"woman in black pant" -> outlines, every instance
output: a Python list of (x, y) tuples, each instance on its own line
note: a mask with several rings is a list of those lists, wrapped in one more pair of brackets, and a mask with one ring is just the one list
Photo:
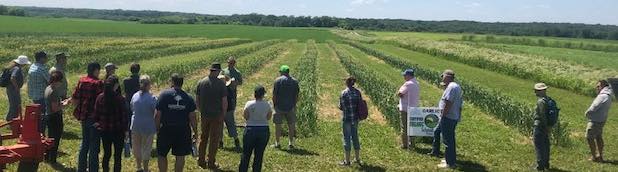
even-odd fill
[(104, 83), (104, 92), (99, 95), (98, 96), (95, 103), (94, 125), (99, 131), (103, 144), (104, 153), (102, 163), (101, 161), (103, 172), (109, 172), (109, 164), (112, 153), (111, 149), (113, 144), (114, 166), (114, 171), (117, 172), (121, 171), (122, 150), (124, 146), (124, 140), (127, 134), (128, 128), (127, 110), (124, 104), (125, 102), (124, 98), (116, 91), (119, 87), (118, 77), (114, 76), (109, 76)]
[(252, 153), (255, 152), (254, 157), (254, 161), (252, 167), (253, 171), (257, 172), (261, 171), (264, 151), (268, 143), (269, 137), (270, 137), (268, 121), (272, 118), (272, 110), (270, 104), (266, 101), (263, 98), (266, 92), (264, 87), (258, 85), (255, 89), (254, 94), (255, 100), (249, 101), (246, 103), (243, 116), (246, 121), (246, 127), (243, 138), (243, 151), (241, 158), (239, 169), (240, 172), (244, 172), (248, 171), (249, 164)]

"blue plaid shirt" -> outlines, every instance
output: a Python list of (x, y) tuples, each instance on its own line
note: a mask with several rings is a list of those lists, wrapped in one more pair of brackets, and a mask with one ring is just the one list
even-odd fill
[(358, 120), (358, 114), (357, 109), (361, 99), (361, 92), (357, 89), (353, 87), (349, 87), (342, 91), (340, 98), (339, 108), (343, 113), (342, 121), (349, 121)]
[(40, 100), (44, 99), (44, 96), (45, 90), (48, 85), (50, 77), (47, 66), (45, 64), (35, 63), (30, 67), (30, 68), (28, 72), (28, 95), (31, 100)]

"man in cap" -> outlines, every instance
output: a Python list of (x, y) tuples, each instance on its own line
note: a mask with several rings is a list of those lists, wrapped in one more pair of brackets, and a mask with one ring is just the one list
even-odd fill
[(600, 80), (597, 82), (596, 89), (598, 94), (585, 114), (588, 119), (588, 122), (586, 130), (586, 135), (587, 139), (591, 152), (591, 157), (589, 160), (597, 162), (603, 162), (603, 151), (604, 147), (603, 132), (603, 128), (607, 120), (609, 109), (611, 108), (612, 100), (611, 96), (612, 90), (607, 80)]
[(22, 71), (25, 66), (31, 64), (27, 56), (21, 55), (11, 63), (14, 64), (6, 67), (3, 71), (10, 75), (10, 82), (6, 86), (6, 91), (9, 104), (9, 109), (6, 115), (6, 121), (10, 121), (18, 117), (21, 113), (21, 89), (24, 83), (25, 78)]
[[(222, 125), (224, 117), (228, 107), (227, 97), (228, 95), (226, 86), (224, 82), (217, 78), (221, 71), (221, 64), (217, 63), (213, 63), (211, 66), (209, 75), (198, 82), (196, 93), (197, 98), (196, 101), (199, 110), (201, 114), (201, 121), (202, 131), (199, 146), (199, 154), (198, 163), (201, 168), (218, 169), (215, 158), (217, 151), (219, 141), (221, 138)], [(208, 160), (205, 159), (205, 152), (208, 145)]]
[[(234, 139), (235, 149), (240, 152), (240, 143), (237, 132), (236, 127), (235, 119), (234, 117), (237, 100), (237, 87), (243, 84), (242, 74), (235, 67), (236, 63), (236, 59), (233, 57), (229, 57), (228, 62), (228, 67), (222, 71), (224, 75), (229, 84), (226, 83), (228, 90), (228, 108), (224, 120), (228, 133), (228, 135)], [(220, 147), (223, 147), (223, 140), (221, 138)], [(223, 133), (220, 134), (223, 136)]]
[[(403, 85), (399, 89), (397, 93), (399, 100), (398, 108), (400, 113), (400, 123), (401, 143), (402, 141), (401, 148), (404, 149), (408, 149), (410, 141), (409, 140), (407, 124), (408, 124), (407, 111), (409, 107), (418, 107), (419, 101), (419, 86), (417, 81), (414, 75), (414, 69), (407, 69), (401, 73), (405, 81)], [(414, 144), (411, 145), (414, 146)]]
[(47, 65), (46, 64), (48, 60), (47, 54), (43, 51), (35, 52), (35, 62), (30, 68), (28, 72), (28, 94), (29, 98), (33, 101), (33, 103), (41, 105), (40, 108), (42, 117), (40, 122), (39, 129), (40, 133), (45, 133), (46, 122), (46, 103), (44, 98), (45, 90), (49, 84), (50, 76)]
[(288, 131), (289, 140), (288, 149), (294, 149), (294, 139), (296, 131), (296, 116), (295, 112), (299, 94), (300, 90), (298, 81), (294, 78), (289, 75), (290, 70), (288, 65), (282, 65), (279, 71), (281, 76), (276, 79), (273, 88), (273, 96), (272, 98), (274, 106), (275, 112), (273, 119), (273, 121), (275, 124), (275, 143), (272, 147), (280, 148), (280, 138), (282, 134), (282, 128), (283, 118), (287, 121), (289, 132)]
[(550, 128), (548, 125), (548, 101), (545, 101), (551, 99), (547, 96), (546, 91), (548, 87), (543, 83), (536, 83), (534, 87), (535, 94), (537, 97), (534, 119), (533, 138), (536, 153), (537, 163), (536, 170), (542, 171), (549, 169), (549, 163), (550, 147), (549, 136)]
[[(461, 118), (461, 113), (463, 102), (463, 92), (459, 84), (454, 81), (455, 77), (455, 74), (453, 70), (447, 69), (442, 74), (442, 82), (447, 86), (443, 93), (439, 102), (439, 108), (442, 109), (442, 113), (440, 115), (440, 119), (438, 127), (436, 130), (440, 130), (445, 146), (445, 160), (437, 166), (440, 168), (449, 168), (453, 169), (456, 168), (456, 145), (455, 130), (457, 125)], [(436, 150), (439, 151), (439, 144), (433, 144), (433, 149), (434, 153), (437, 153)], [(439, 141), (440, 137), (438, 136), (434, 136), (434, 143)]]
[(104, 67), (106, 72), (105, 78), (103, 79), (107, 79), (110, 76), (115, 75), (116, 69), (118, 69), (118, 68), (115, 64), (111, 63), (107, 63)]

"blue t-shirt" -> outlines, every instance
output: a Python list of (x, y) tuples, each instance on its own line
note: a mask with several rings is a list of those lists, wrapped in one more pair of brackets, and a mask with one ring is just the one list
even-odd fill
[(132, 118), (130, 128), (132, 132), (144, 134), (155, 134), (156, 132), (155, 124), (154, 119), (155, 108), (157, 100), (153, 95), (148, 92), (139, 91), (133, 95), (131, 99)]
[(160, 94), (157, 102), (156, 109), (161, 112), (160, 122), (163, 127), (172, 127), (189, 128), (189, 114), (196, 111), (196, 105), (194, 99), (182, 90), (173, 88), (163, 90)]

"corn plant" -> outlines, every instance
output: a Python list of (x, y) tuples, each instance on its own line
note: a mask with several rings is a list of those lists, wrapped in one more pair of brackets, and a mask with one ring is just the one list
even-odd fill
[(317, 66), (317, 47), (314, 40), (309, 40), (307, 44), (307, 49), (304, 55), (300, 59), (297, 63), (298, 69), (296, 76), (299, 81), (300, 90), (298, 104), (297, 109), (298, 122), (298, 126), (299, 134), (305, 136), (309, 136), (317, 133), (318, 128), (317, 123), (317, 108), (316, 106), (318, 98), (317, 91), (317, 75), (318, 75), (316, 70)]

